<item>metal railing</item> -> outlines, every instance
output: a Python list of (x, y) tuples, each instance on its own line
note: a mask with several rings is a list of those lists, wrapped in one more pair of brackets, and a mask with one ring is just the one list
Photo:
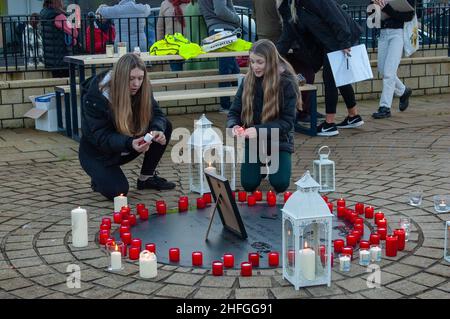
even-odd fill
[[(201, 39), (205, 34), (200, 34), (199, 22), (204, 19), (200, 16), (184, 17), (186, 23), (185, 27), (181, 27), (177, 17), (159, 17), (159, 7), (151, 10), (150, 16), (143, 18), (129, 18), (115, 19), (115, 39), (111, 32), (94, 32), (95, 18), (83, 15), (81, 22), (81, 27), (76, 37), (72, 33), (72, 41), (76, 39), (77, 45), (62, 43), (61, 46), (65, 46), (69, 54), (95, 54), (104, 52), (106, 44), (116, 42), (127, 42), (129, 51), (133, 51), (135, 45), (148, 52), (150, 47), (158, 38), (157, 24), (159, 19), (163, 28), (161, 33), (165, 34), (169, 31), (179, 31), (189, 38)], [(36, 30), (29, 27), (31, 16), (0, 16), (0, 72), (14, 72), (20, 69), (26, 70), (61, 69), (61, 66), (55, 66), (47, 62), (45, 57), (52, 56), (47, 45), (39, 42), (39, 35), (43, 42), (48, 41), (48, 36), (42, 34), (42, 26), (53, 22), (51, 21), (40, 21), (40, 28)], [(419, 35), (419, 42), (422, 50), (432, 50), (447, 49), (450, 57), (449, 39), (450, 35), (450, 4), (438, 4), (425, 8), (416, 8), (420, 26)], [(367, 48), (376, 48), (379, 30), (367, 28), (367, 6), (351, 6), (345, 8), (352, 18), (360, 24), (364, 31), (359, 42), (366, 44)], [(256, 28), (251, 9), (243, 7), (235, 7), (241, 19), (241, 25), (244, 39), (252, 42), (256, 40)], [(198, 34), (194, 37), (193, 30), (197, 30)], [(133, 34), (142, 34), (137, 37)], [(190, 25), (195, 27), (186, 28)]]

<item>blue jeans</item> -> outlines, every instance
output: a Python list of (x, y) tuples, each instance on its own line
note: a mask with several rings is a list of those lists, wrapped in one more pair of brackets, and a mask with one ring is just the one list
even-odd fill
[[(238, 74), (240, 73), (240, 69), (238, 64), (236, 58), (232, 57), (228, 57), (226, 58), (220, 58), (218, 59), (219, 65), (219, 74), (222, 75), (234, 74)], [(221, 97), (220, 100), (221, 108), (229, 110), (231, 106), (231, 102), (230, 97)], [(219, 82), (219, 87), (228, 87), (232, 86), (232, 82), (221, 82), (220, 84)], [(216, 33), (216, 32), (212, 31), (214, 32), (209, 32), (210, 35), (212, 35)]]

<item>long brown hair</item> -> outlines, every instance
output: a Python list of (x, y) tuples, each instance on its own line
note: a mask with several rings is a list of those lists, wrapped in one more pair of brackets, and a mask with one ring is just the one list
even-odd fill
[[(280, 88), (280, 81), (282, 72), (292, 75), (292, 80), (295, 84), (294, 87), (296, 91), (297, 99), (297, 109), (301, 103), (301, 97), (296, 79), (295, 71), (292, 67), (284, 58), (280, 56), (274, 44), (270, 40), (262, 39), (253, 44), (250, 53), (263, 57), (266, 62), (264, 77), (262, 85), (264, 94), (264, 98), (262, 114), (262, 124), (275, 119), (279, 116), (280, 108), (280, 96), (282, 99)], [(241, 117), (242, 121), (246, 127), (253, 125), (254, 101), (256, 78), (250, 62), (250, 67), (245, 77), (242, 101), (243, 107)]]
[[(114, 118), (116, 129), (122, 134), (129, 136), (142, 136), (147, 132), (152, 115), (152, 110), (151, 97), (152, 91), (150, 82), (148, 79), (145, 63), (136, 55), (131, 53), (121, 57), (113, 69), (109, 86), (110, 105)], [(136, 95), (132, 96), (129, 87), (131, 71), (136, 68), (144, 71), (144, 76), (141, 88), (137, 91)]]

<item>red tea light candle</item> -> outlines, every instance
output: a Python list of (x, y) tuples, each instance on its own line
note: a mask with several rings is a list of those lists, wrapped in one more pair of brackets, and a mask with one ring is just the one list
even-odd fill
[(323, 264), (325, 264), (326, 258), (325, 259), (326, 255), (326, 247), (324, 245), (320, 245), (319, 249), (321, 262)]
[(139, 255), (141, 251), (140, 248), (136, 247), (130, 247), (129, 250), (129, 259), (132, 260), (137, 260), (139, 259)]
[(188, 196), (182, 196), (178, 199), (180, 200), (189, 202), (189, 200)]
[(362, 203), (357, 203), (355, 206), (355, 212), (359, 215), (365, 214), (364, 213), (364, 204)]
[(268, 206), (271, 207), (277, 206), (276, 205), (277, 199), (275, 195), (268, 197), (267, 202), (268, 202)]
[(341, 253), (342, 249), (345, 245), (345, 244), (344, 240), (340, 239), (336, 239), (338, 240), (334, 240), (334, 252), (337, 254)]
[(271, 190), (270, 189), (267, 193), (266, 198), (267, 202), (268, 202), (270, 198), (275, 196), (276, 198), (276, 194)]
[(349, 219), (350, 223), (354, 224), (357, 218), (358, 218), (358, 214), (354, 211), (352, 210), (351, 214), (349, 215)]
[(354, 224), (354, 229), (355, 231), (359, 231), (361, 232), (361, 236), (365, 235), (364, 234), (364, 225), (362, 224)]
[(360, 247), (360, 249), (370, 249), (370, 242), (365, 240), (361, 240), (359, 245)]
[(127, 255), (128, 248), (126, 247), (129, 247), (125, 244), (121, 244), (123, 245), (120, 245), (120, 250), (123, 257), (126, 257)]
[(106, 242), (105, 245), (108, 246), (112, 245), (114, 244), (115, 246), (115, 239), (111, 237), (109, 237)]
[(387, 228), (387, 220), (384, 218), (380, 219), (379, 218), (376, 222), (376, 225), (379, 227)]
[(254, 267), (259, 267), (259, 260), (260, 258), (258, 253), (249, 253), (248, 256), (249, 261), (252, 265)]
[(351, 233), (352, 236), (353, 234), (356, 238), (358, 243), (360, 241), (362, 236), (361, 231), (357, 230), (353, 230)]
[(327, 204), (329, 201), (328, 197), (324, 195), (322, 197)]
[(285, 192), (284, 195), (284, 203), (286, 203), (290, 197), (291, 195), (292, 197), (292, 193), (290, 192)]
[(398, 238), (399, 237), (390, 235), (386, 237), (386, 256), (389, 257), (395, 257), (397, 256), (398, 246)]
[(382, 227), (378, 227), (377, 232), (380, 236), (380, 240), (386, 240), (387, 233), (387, 229)]
[(100, 230), (99, 235), (99, 243), (100, 245), (104, 245), (106, 244), (108, 239), (109, 239), (110, 234), (109, 230)]
[(270, 252), (268, 255), (268, 261), (269, 267), (278, 267), (279, 265), (279, 253), (277, 252)]
[(262, 201), (263, 199), (263, 193), (261, 191), (257, 190), (258, 191), (254, 191), (252, 195), (255, 197), (256, 201)]
[(203, 256), (202, 252), (198, 251), (192, 253), (192, 265), (195, 266), (202, 266), (203, 262)]
[(289, 250), (288, 253), (288, 265), (293, 267), (295, 264), (295, 251), (293, 250)]
[(246, 277), (252, 276), (252, 264), (248, 262), (242, 262), (241, 265), (241, 276)]
[(111, 218), (103, 218), (101, 224), (106, 225), (108, 225), (111, 229), (111, 223), (112, 225), (111, 220)]
[(178, 248), (173, 248), (169, 249), (169, 261), (174, 263), (178, 263), (180, 260), (180, 249)]
[(122, 220), (122, 216), (121, 213), (114, 213), (113, 215), (113, 219), (115, 224), (121, 224)]
[(121, 223), (121, 227), (122, 226), (130, 228), (131, 227), (131, 223), (129, 219), (123, 219)]
[(346, 208), (343, 206), (338, 206), (337, 209), (337, 216), (338, 218), (345, 219), (346, 217)]
[(212, 274), (215, 276), (223, 276), (223, 272), (224, 268), (223, 262), (219, 261), (214, 261), (212, 264)]
[(140, 215), (140, 219), (143, 220), (148, 220), (149, 218), (149, 210), (146, 208), (145, 208), (141, 211)]
[(223, 256), (224, 266), (227, 268), (233, 268), (234, 266), (234, 256), (231, 254), (224, 254)]
[(337, 201), (337, 207), (346, 207), (346, 203), (345, 199), (341, 198), (338, 200)]
[(135, 247), (139, 248), (140, 251), (142, 248), (142, 240), (138, 238), (134, 238), (136, 239), (132, 239), (131, 243), (131, 247)]
[(356, 247), (357, 243), (357, 237), (354, 233), (350, 234), (346, 236), (346, 240), (347, 246)]
[(105, 230), (110, 231), (111, 227), (111, 225), (103, 224), (100, 225), (100, 230)]
[(131, 244), (132, 238), (132, 236), (130, 232), (124, 232), (121, 236), (121, 238), (124, 244), (127, 245)]
[(345, 246), (347, 247), (343, 247), (342, 250), (341, 254), (347, 255), (351, 256), (351, 260), (353, 260), (353, 247), (349, 246)]
[(334, 206), (333, 203), (329, 202), (327, 204), (331, 214), (333, 213)]
[(385, 213), (379, 212), (378, 212), (374, 215), (375, 219), (375, 224), (379, 219), (383, 219), (385, 217), (384, 214)]
[(364, 224), (364, 219), (359, 217), (355, 219), (355, 224)]
[(121, 214), (123, 219), (126, 219), (129, 215), (131, 211), (131, 210), (128, 206), (124, 206), (120, 211)]
[(154, 243), (150, 243), (145, 245), (145, 250), (146, 250), (155, 254), (156, 254), (156, 245)]
[(257, 201), (255, 196), (251, 195), (250, 194), (247, 198), (247, 203), (249, 207), (255, 206), (256, 205), (256, 201)]
[[(137, 219), (136, 215), (132, 214), (129, 217), (130, 226), (135, 226), (137, 223)], [(144, 209), (147, 210), (148, 212), (148, 209)]]
[(365, 218), (368, 219), (373, 219), (374, 217), (374, 207), (372, 206), (369, 206), (365, 207)]
[(178, 202), (178, 207), (179, 213), (186, 212), (188, 211), (188, 207), (189, 207), (188, 201), (180, 199)]
[(167, 207), (165, 202), (161, 202), (156, 205), (157, 213), (159, 215), (163, 215), (167, 214)]
[(203, 200), (204, 200), (206, 204), (211, 204), (212, 202), (212, 197), (211, 193), (206, 193), (204, 194), (203, 195)]
[(238, 194), (238, 200), (239, 202), (243, 202), (247, 201), (247, 193), (243, 191), (239, 191)]
[(141, 211), (145, 208), (145, 205), (141, 203), (138, 203), (136, 206), (136, 211), (138, 215), (139, 215)]
[(370, 236), (369, 243), (372, 245), (379, 245), (380, 243), (380, 239), (381, 239), (379, 234), (377, 233), (372, 233)]
[(119, 230), (119, 234), (122, 235), (123, 233), (130, 232), (130, 227), (128, 226), (121, 226)]
[(398, 238), (398, 251), (403, 251), (405, 248), (406, 237), (406, 233), (404, 229), (395, 229), (394, 232), (394, 236), (397, 236)]
[(202, 198), (197, 198), (197, 209), (205, 209), (206, 207), (206, 203), (204, 199), (203, 200), (203, 196)]

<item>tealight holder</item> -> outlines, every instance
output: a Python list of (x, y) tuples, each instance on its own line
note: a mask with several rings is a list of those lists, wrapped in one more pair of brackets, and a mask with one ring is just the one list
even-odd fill
[(113, 272), (115, 272), (120, 271), (124, 269), (123, 264), (123, 253), (125, 245), (123, 242), (111, 242), (106, 244), (106, 251), (108, 255), (108, 266), (107, 270)]
[(420, 189), (414, 189), (414, 190), (410, 192), (408, 196), (409, 200), (409, 204), (412, 206), (420, 206), (422, 202), (423, 195), (423, 191)]
[(339, 270), (342, 272), (350, 272), (351, 268), (351, 256), (348, 254), (340, 254), (339, 257)]
[(439, 213), (445, 213), (450, 212), (450, 196), (444, 195), (437, 195), (433, 197), (434, 203), (434, 207), (436, 212)]

